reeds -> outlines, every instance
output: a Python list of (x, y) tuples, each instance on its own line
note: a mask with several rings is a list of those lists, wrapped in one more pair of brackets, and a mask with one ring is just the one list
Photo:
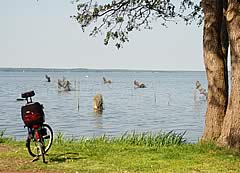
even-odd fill
[(4, 136), (3, 138), (5, 131), (6, 130), (0, 130), (0, 142), (1, 144), (4, 140)]
[(180, 145), (186, 142), (186, 141), (184, 138), (185, 132), (183, 133), (177, 133), (173, 131), (167, 132), (159, 132), (155, 134), (151, 132), (136, 133), (135, 131), (132, 133), (126, 133), (119, 138), (114, 138), (113, 140), (118, 142), (130, 144), (135, 145), (153, 147), (167, 146), (174, 145)]
[(6, 129), (2, 130), (0, 130), (0, 143), (3, 143), (8, 141), (12, 141), (14, 139), (10, 137), (6, 137), (5, 134)]
[(148, 132), (138, 133), (134, 131), (131, 133), (127, 132), (122, 135), (123, 136), (117, 137), (110, 137), (105, 134), (101, 136), (97, 137), (88, 138), (84, 137), (82, 137), (79, 139), (70, 139), (64, 138), (62, 133), (61, 133), (57, 136), (56, 141), (57, 143), (70, 142), (68, 141), (74, 142), (85, 143), (85, 144), (89, 143), (93, 144), (102, 143), (110, 143), (114, 144), (115, 143), (131, 145), (139, 146), (156, 147), (166, 146), (179, 145), (186, 143), (186, 139), (184, 138), (185, 132), (181, 133), (177, 133), (173, 131), (167, 132), (160, 132), (156, 133)]

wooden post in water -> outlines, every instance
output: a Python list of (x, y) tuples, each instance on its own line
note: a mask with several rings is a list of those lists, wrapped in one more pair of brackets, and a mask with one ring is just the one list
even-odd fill
[(78, 84), (77, 91), (77, 108), (79, 112), (80, 106), (80, 102), (79, 104), (80, 100), (80, 81), (78, 81), (77, 86)]
[(170, 104), (171, 98), (171, 94), (170, 93), (166, 93), (168, 94), (168, 107)]
[(154, 101), (155, 105), (157, 101), (156, 95), (156, 92), (154, 90)]

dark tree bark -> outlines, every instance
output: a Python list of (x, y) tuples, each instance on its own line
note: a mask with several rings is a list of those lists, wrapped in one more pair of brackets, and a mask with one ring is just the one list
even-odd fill
[(222, 30), (223, 12), (223, 1), (215, 0), (203, 0), (202, 5), (204, 13), (204, 26), (203, 45), (203, 49), (204, 60), (206, 71), (208, 83), (208, 89), (207, 108), (204, 133), (202, 139), (205, 140), (217, 140), (221, 133), (222, 125), (226, 110), (227, 104), (228, 92), (226, 70), (226, 60), (224, 56), (222, 44), (221, 33), (225, 30)]
[[(221, 31), (221, 36), (222, 50), (224, 59), (225, 71), (225, 82), (227, 94), (227, 102), (228, 104), (228, 99), (229, 91), (228, 93), (229, 88), (229, 84), (228, 67), (228, 53), (229, 43), (229, 39), (228, 35), (226, 19), (225, 15), (223, 15)], [(227, 1), (229, 0), (223, 0), (223, 11), (226, 11), (227, 9), (228, 3)]]
[(227, 109), (226, 115), (224, 121), (220, 138), (219, 137), (218, 143), (221, 145), (228, 146), (232, 148), (240, 148), (240, 31), (240, 10), (239, 12), (240, 6), (239, 1), (235, 0), (229, 0), (228, 3), (228, 8), (226, 12), (227, 25), (228, 29), (230, 43), (231, 61), (231, 90), (229, 102)]

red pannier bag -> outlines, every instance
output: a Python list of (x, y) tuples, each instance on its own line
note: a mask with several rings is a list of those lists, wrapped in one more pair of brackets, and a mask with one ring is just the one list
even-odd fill
[(29, 127), (33, 125), (40, 124), (42, 124), (45, 120), (45, 118), (43, 110), (43, 106), (38, 102), (33, 102), (35, 103), (29, 103), (24, 106), (23, 105), (21, 109), (22, 119), (25, 125)]

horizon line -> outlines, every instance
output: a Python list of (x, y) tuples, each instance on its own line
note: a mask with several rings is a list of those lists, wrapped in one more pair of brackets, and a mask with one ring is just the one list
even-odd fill
[(172, 70), (174, 69), (165, 70), (167, 69), (162, 70), (150, 69), (131, 69), (113, 68), (103, 68), (105, 69), (99, 68), (86, 68), (76, 67), (72, 68), (48, 67), (0, 67), (0, 70), (3, 71), (20, 70), (65, 70), (71, 70), (75, 71), (79, 70), (86, 71), (143, 71), (156, 72), (173, 71), (183, 71), (181, 72), (187, 71), (192, 72), (196, 71), (203, 72), (206, 70), (202, 70), (184, 69), (180, 69)]

